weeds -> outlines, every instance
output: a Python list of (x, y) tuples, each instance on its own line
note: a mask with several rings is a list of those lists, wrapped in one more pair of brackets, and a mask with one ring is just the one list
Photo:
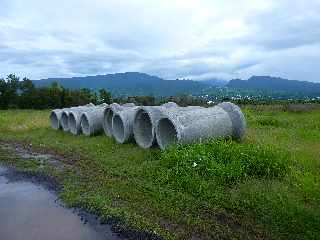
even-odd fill
[(216, 141), (212, 140), (205, 144), (198, 144), (186, 146), (175, 146), (162, 153), (160, 159), (160, 163), (162, 167), (158, 174), (158, 180), (163, 183), (169, 183), (185, 190), (195, 195), (203, 194), (208, 191), (212, 183), (227, 185), (231, 185), (242, 181), (247, 178), (281, 178), (286, 174), (289, 168), (289, 159), (288, 154), (282, 152), (276, 149), (272, 146), (259, 146), (251, 144), (239, 144), (229, 140), (220, 140)]
[[(103, 219), (113, 216), (125, 221), (126, 225), (153, 230), (168, 239), (190, 239), (194, 238), (207, 239), (262, 239), (266, 236), (271, 239), (318, 239), (320, 232), (320, 197), (319, 192), (320, 182), (319, 145), (320, 133), (320, 113), (318, 109), (297, 114), (272, 105), (254, 109), (246, 107), (244, 111), (248, 124), (247, 136), (242, 143), (236, 143), (229, 140), (212, 141), (188, 146), (176, 146), (163, 152), (156, 150), (143, 150), (133, 144), (120, 145), (102, 135), (92, 138), (88, 138), (50, 129), (48, 119), (49, 111), (22, 111), (18, 110), (0, 111), (0, 141), (13, 141), (22, 142), (34, 148), (52, 150), (65, 157), (80, 176), (69, 174), (61, 174), (64, 186), (62, 197), (68, 205), (86, 208), (99, 213)], [(237, 228), (230, 228), (226, 222), (217, 221), (214, 217), (222, 213), (231, 221), (239, 223)], [(36, 168), (33, 163), (29, 166), (23, 165), (22, 168)], [(9, 162), (6, 155), (0, 161)], [(11, 159), (10, 164), (16, 164), (16, 159)]]

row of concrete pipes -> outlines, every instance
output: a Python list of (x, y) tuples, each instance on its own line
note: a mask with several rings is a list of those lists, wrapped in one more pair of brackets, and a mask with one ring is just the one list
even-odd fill
[(136, 106), (135, 104), (129, 103), (122, 105), (115, 103), (109, 105), (105, 104), (96, 106), (92, 104), (81, 106), (62, 109), (56, 109), (51, 112), (50, 119), (52, 128), (70, 132), (75, 135), (83, 134), (88, 136), (92, 136), (104, 132), (107, 136), (112, 137), (119, 143), (123, 144), (134, 140), (141, 148), (149, 148), (158, 145), (162, 150), (174, 144), (184, 144), (204, 141), (208, 139), (213, 139), (231, 137), (238, 140), (242, 139), (245, 133), (246, 127), (246, 122), (243, 114), (239, 107), (232, 103), (228, 102), (224, 102), (212, 107), (207, 108), (198, 106), (180, 107), (175, 103), (170, 102), (159, 106)]

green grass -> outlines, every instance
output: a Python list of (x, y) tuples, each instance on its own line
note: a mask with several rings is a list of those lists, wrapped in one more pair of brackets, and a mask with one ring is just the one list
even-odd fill
[[(158, 149), (144, 150), (133, 144), (119, 145), (103, 135), (91, 138), (81, 136), (75, 137), (70, 134), (50, 129), (48, 119), (49, 111), (24, 111), (18, 110), (0, 111), (0, 141), (14, 141), (30, 144), (36, 149), (52, 150), (70, 160), (76, 172), (61, 173), (57, 175), (64, 187), (60, 197), (70, 206), (80, 206), (98, 214), (104, 219), (112, 216), (121, 220), (121, 227), (133, 227), (139, 229), (146, 229), (161, 235), (168, 239), (185, 239), (196, 238), (205, 239), (222, 238), (253, 239), (260, 238), (283, 239), (320, 239), (320, 110), (316, 110), (299, 113), (286, 112), (270, 107), (263, 109), (254, 109), (247, 107), (244, 111), (248, 124), (248, 132), (243, 142), (239, 143), (228, 140), (211, 141), (205, 143), (186, 146), (176, 146), (162, 153)], [(32, 164), (33, 171), (37, 165)], [(0, 160), (5, 161), (2, 154)]]

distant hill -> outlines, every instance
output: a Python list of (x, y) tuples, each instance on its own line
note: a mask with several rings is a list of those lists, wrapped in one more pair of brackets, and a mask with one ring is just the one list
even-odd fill
[(208, 87), (206, 84), (196, 81), (186, 80), (165, 80), (155, 76), (151, 76), (147, 74), (135, 72), (129, 72), (125, 73), (121, 73), (102, 75), (82, 77), (64, 78), (52, 78), (40, 80), (34, 80), (33, 83), (38, 87), (51, 85), (53, 82), (57, 82), (64, 87), (71, 89), (88, 88), (95, 91), (104, 88), (110, 91), (113, 95), (118, 96), (146, 95), (163, 96), (172, 96), (180, 94), (201, 94), (202, 91)]
[[(63, 87), (71, 89), (87, 88), (96, 91), (103, 88), (108, 90), (115, 96), (120, 97), (131, 96), (152, 95), (158, 97), (176, 96), (182, 94), (218, 96), (217, 95), (234, 93), (236, 95), (241, 94), (252, 95), (275, 96), (285, 98), (301, 98), (311, 96), (320, 96), (320, 83), (315, 83), (304, 81), (291, 80), (267, 76), (253, 76), (247, 80), (235, 79), (228, 82), (226, 81), (215, 79), (199, 81), (185, 80), (165, 80), (156, 76), (152, 76), (144, 73), (134, 72), (128, 72), (124, 73), (119, 73), (84, 77), (62, 78), (52, 78), (40, 80), (34, 80), (33, 82), (37, 87), (48, 86), (57, 81)], [(223, 87), (224, 91), (221, 90)]]
[(209, 80), (202, 80), (199, 82), (206, 84), (210, 86), (217, 86), (221, 87), (226, 85), (228, 82), (229, 81), (218, 79), (211, 79)]
[(242, 90), (256, 90), (268, 92), (289, 92), (293, 93), (314, 94), (320, 94), (320, 83), (316, 83), (304, 81), (290, 80), (281, 78), (266, 76), (253, 76), (247, 80), (236, 79), (232, 80), (226, 85), (228, 88)]

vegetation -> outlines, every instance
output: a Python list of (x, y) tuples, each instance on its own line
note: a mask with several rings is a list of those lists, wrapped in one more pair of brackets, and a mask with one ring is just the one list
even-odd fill
[[(49, 111), (21, 110), (0, 111), (0, 141), (19, 142), (38, 150), (54, 152), (63, 157), (64, 161), (72, 166), (73, 171), (64, 171), (60, 175), (48, 170), (48, 174), (54, 174), (64, 186), (61, 196), (68, 205), (82, 207), (99, 215), (104, 219), (119, 219), (119, 228), (129, 228), (144, 229), (163, 236), (168, 239), (213, 239), (246, 238), (255, 239), (259, 238), (284, 239), (317, 239), (320, 235), (320, 151), (320, 109), (318, 105), (311, 109), (307, 108), (302, 111), (295, 111), (277, 106), (260, 105), (243, 107), (249, 127), (245, 141), (239, 143), (228, 140), (210, 141), (206, 143), (184, 146), (176, 146), (163, 152), (156, 149), (144, 150), (133, 144), (120, 145), (103, 135), (88, 139), (85, 135), (76, 137), (70, 134), (49, 129), (48, 119)], [(44, 171), (32, 163), (32, 171)], [(7, 157), (0, 153), (0, 161), (7, 161)], [(16, 160), (12, 164), (16, 164), (20, 161)], [(24, 168), (30, 170), (30, 165)]]
[(165, 80), (161, 78), (143, 73), (135, 72), (128, 72), (124, 73), (119, 73), (84, 77), (62, 78), (53, 78), (34, 81), (35, 85), (39, 87), (49, 86), (54, 82), (55, 82), (64, 87), (70, 89), (89, 88), (96, 92), (100, 89), (108, 89), (114, 97), (121, 98), (125, 98), (129, 96), (145, 96), (166, 97), (184, 94), (201, 94), (207, 87), (207, 85), (198, 81), (182, 80)]
[(0, 109), (16, 108), (27, 109), (39, 109), (58, 108), (82, 105), (86, 104), (90, 102), (97, 104), (104, 103), (102, 102), (110, 103), (112, 99), (110, 93), (103, 89), (100, 90), (98, 95), (88, 89), (70, 90), (66, 89), (55, 83), (48, 87), (36, 88), (31, 80), (25, 78), (21, 81), (15, 74), (9, 74), (6, 79), (0, 79)]
[(0, 109), (18, 108), (25, 109), (37, 109), (60, 108), (82, 105), (84, 105), (91, 102), (95, 104), (118, 102), (123, 103), (131, 102), (137, 105), (158, 105), (164, 102), (171, 101), (176, 101), (180, 106), (191, 105), (204, 105), (206, 104), (205, 100), (187, 95), (181, 95), (176, 97), (162, 98), (156, 98), (153, 96), (133, 96), (117, 98), (112, 98), (111, 93), (105, 89), (101, 89), (97, 92), (84, 88), (72, 90), (66, 89), (61, 86), (56, 82), (52, 82), (51, 86), (41, 87), (35, 87), (34, 82), (26, 78), (21, 81), (15, 74), (9, 74), (6, 79), (0, 79)]

